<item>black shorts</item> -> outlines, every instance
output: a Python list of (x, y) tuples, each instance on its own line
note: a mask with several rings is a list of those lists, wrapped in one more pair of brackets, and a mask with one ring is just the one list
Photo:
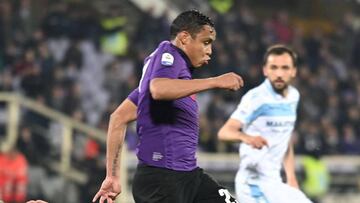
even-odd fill
[(237, 202), (224, 187), (221, 186), (200, 168), (197, 168), (192, 171), (187, 172), (177, 171), (167, 169), (148, 166), (143, 165), (139, 165), (135, 173), (132, 189), (133, 196), (136, 203), (237, 203)]

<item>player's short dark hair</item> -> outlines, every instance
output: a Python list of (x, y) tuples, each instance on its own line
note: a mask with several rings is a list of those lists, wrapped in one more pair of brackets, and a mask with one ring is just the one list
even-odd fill
[(297, 65), (297, 54), (289, 47), (285, 45), (281, 44), (275, 44), (277, 45), (270, 46), (267, 50), (264, 56), (263, 63), (264, 66), (267, 62), (269, 55), (281, 55), (285, 53), (289, 54), (291, 56), (293, 63), (294, 67), (298, 66)]
[(208, 16), (206, 16), (197, 10), (189, 10), (183, 12), (176, 17), (172, 23), (170, 29), (170, 37), (171, 39), (175, 39), (176, 35), (180, 32), (185, 31), (189, 32), (192, 37), (195, 37), (196, 34), (199, 33), (204, 25), (208, 25), (212, 27), (214, 27), (214, 23), (213, 22)]

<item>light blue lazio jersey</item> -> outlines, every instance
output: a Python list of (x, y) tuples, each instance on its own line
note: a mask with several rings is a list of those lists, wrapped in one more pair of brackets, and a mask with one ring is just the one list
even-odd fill
[(246, 93), (235, 111), (230, 117), (240, 121), (243, 125), (243, 132), (252, 136), (262, 136), (268, 141), (269, 147), (264, 147), (260, 150), (256, 149), (249, 145), (241, 143), (239, 148), (240, 158), (240, 165), (236, 180), (237, 181), (255, 184), (259, 181), (268, 180), (281, 181), (280, 172), (284, 156), (287, 150), (296, 119), (296, 111), (300, 96), (299, 91), (292, 86), (289, 86), (288, 96), (284, 97), (274, 91), (269, 80), (267, 78), (262, 84)]

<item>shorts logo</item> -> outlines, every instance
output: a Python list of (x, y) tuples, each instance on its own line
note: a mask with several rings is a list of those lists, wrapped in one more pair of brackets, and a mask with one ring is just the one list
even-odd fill
[(163, 157), (163, 155), (159, 152), (153, 152), (152, 159), (154, 161), (158, 161), (162, 159)]
[(169, 53), (163, 53), (161, 59), (161, 64), (165, 66), (169, 66), (173, 65), (174, 59), (173, 55), (172, 55)]
[(219, 195), (225, 198), (225, 203), (238, 203), (231, 195), (227, 189), (219, 189), (218, 191)]

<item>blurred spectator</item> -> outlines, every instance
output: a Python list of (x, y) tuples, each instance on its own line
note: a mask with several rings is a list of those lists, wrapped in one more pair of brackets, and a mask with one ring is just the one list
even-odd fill
[(209, 0), (209, 3), (212, 8), (220, 14), (225, 14), (230, 10), (234, 3), (234, 0)]
[(16, 150), (17, 149), (13, 148), (8, 151), (4, 152), (0, 152), (0, 199), (7, 203), (21, 203), (25, 202), (26, 198), (27, 191), (28, 173), (27, 171), (28, 165), (27, 161), (24, 155)]
[(304, 191), (312, 201), (314, 203), (320, 203), (322, 197), (328, 193), (330, 185), (330, 176), (329, 171), (325, 163), (322, 159), (322, 155), (318, 148), (314, 148), (313, 150), (309, 151), (303, 159), (303, 164), (304, 168), (305, 178), (302, 186), (303, 186)]
[(66, 98), (63, 102), (64, 108), (61, 110), (65, 111), (63, 112), (69, 115), (72, 115), (77, 111), (81, 110), (81, 88), (79, 84), (75, 81), (71, 83), (70, 82), (68, 89), (69, 87), (68, 95), (67, 93)]
[(16, 13), (16, 18), (18, 29), (22, 30), (18, 33), (22, 33), (23, 34), (25, 39), (29, 37), (33, 32), (36, 28), (37, 24), (37, 20), (35, 17), (35, 13), (33, 7), (32, 0), (20, 0), (19, 5), (19, 7)]
[(3, 3), (0, 3), (0, 14), (1, 12), (0, 17), (0, 67), (2, 67), (4, 62), (4, 58), (5, 46), (6, 48), (5, 43), (5, 38), (4, 17)]
[(24, 126), (20, 128), (20, 133), (17, 145), (18, 149), (24, 154), (29, 163), (28, 170), (28, 178), (29, 176), (28, 185), (28, 197), (32, 199), (35, 198), (44, 198), (44, 189), (45, 185), (43, 183), (46, 179), (46, 169), (48, 162), (51, 158), (43, 155), (49, 155), (49, 150), (50, 150), (48, 142), (45, 137), (39, 134), (33, 133), (29, 127)]
[[(137, 49), (136, 51), (146, 51), (148, 52), (143, 55), (147, 56), (149, 51), (156, 45), (162, 41), (164, 35), (165, 36), (166, 36), (170, 34), (168, 29), (169, 23), (166, 19), (166, 14), (165, 12), (163, 16), (159, 16), (157, 17), (152, 15), (152, 9), (147, 10), (149, 11), (141, 12), (138, 18), (139, 22), (133, 37), (131, 47), (133, 47)], [(140, 59), (144, 61), (144, 58)], [(143, 34), (146, 33), (146, 35)]]
[(43, 82), (41, 75), (41, 71), (39, 66), (34, 64), (33, 66), (30, 66), (26, 68), (27, 69), (22, 72), (23, 76), (21, 82), (21, 86), (26, 96), (33, 98), (37, 98), (35, 97), (40, 96), (46, 95), (44, 93), (44, 89), (45, 85)]
[(108, 10), (107, 16), (103, 20), (102, 18), (101, 24), (104, 31), (104, 35), (102, 36), (101, 43), (102, 50), (107, 53), (110, 53), (117, 56), (123, 56), (128, 54), (128, 49), (129, 39), (127, 31), (126, 32), (125, 27), (128, 22), (127, 16), (123, 16), (123, 9), (119, 6), (111, 6)]
[(7, 44), (10, 40), (12, 36), (13, 16), (13, 10), (11, 6), (11, 2), (9, 1), (1, 1), (0, 4), (0, 49), (0, 53), (4, 53), (5, 52), (4, 47), (7, 47)]
[(351, 58), (351, 64), (352, 64), (354, 68), (359, 67), (360, 67), (360, 56), (359, 58), (360, 54), (360, 33), (359, 30), (356, 34), (355, 38), (353, 42), (353, 46), (351, 54), (350, 52)]
[(9, 92), (14, 90), (13, 81), (14, 83), (13, 79), (14, 80), (10, 72), (8, 71), (4, 71), (2, 74), (0, 71), (0, 91), (2, 91)]
[(314, 121), (307, 121), (300, 124), (299, 129), (300, 135), (298, 139), (299, 139), (299, 148), (300, 153), (304, 153), (306, 154), (310, 153), (315, 150), (320, 154), (324, 154), (325, 146), (325, 141), (321, 130)]
[(31, 71), (28, 70), (31, 70), (35, 65), (36, 67), (36, 57), (34, 49), (30, 48), (26, 50), (23, 56), (23, 59), (18, 63), (14, 66), (13, 71), (14, 74), (17, 75), (21, 76), (21, 77)]
[[(55, 61), (49, 50), (48, 46), (46, 42), (41, 42), (43, 43), (39, 43), (37, 48), (38, 54), (38, 61), (40, 68), (41, 80), (42, 80), (44, 84), (51, 84), (53, 79), (53, 74), (55, 65)], [(48, 94), (48, 92), (45, 93)]]
[(326, 118), (325, 117), (322, 121), (322, 129), (324, 129), (325, 141), (325, 149), (324, 154), (331, 154), (329, 155), (335, 154), (339, 154), (340, 152), (340, 145), (339, 147), (341, 137), (338, 130), (331, 120)]
[(200, 128), (202, 129), (200, 132), (199, 141), (201, 148), (201, 150), (208, 152), (216, 152), (217, 150), (217, 137), (215, 136), (214, 135), (216, 131), (212, 128), (210, 122), (206, 117), (207, 116), (200, 116)]
[(41, 165), (46, 164), (46, 160), (47, 158), (43, 155), (46, 154), (50, 149), (48, 144), (48, 140), (45, 138), (40, 134), (33, 133), (29, 127), (25, 126), (20, 129), (20, 133), (19, 138), (17, 143), (17, 147), (21, 153), (25, 155), (26, 159), (32, 164), (30, 165)]
[(360, 139), (356, 136), (355, 131), (353, 126), (349, 124), (346, 124), (342, 129), (343, 138), (340, 144), (341, 152), (344, 154), (360, 154), (360, 147), (359, 149), (360, 143)]
[(63, 61), (63, 65), (66, 66), (70, 66), (68, 65), (72, 64), (77, 68), (75, 69), (80, 69), (82, 66), (83, 59), (83, 55), (80, 49), (80, 42), (78, 41), (74, 41), (70, 42), (70, 45), (66, 51), (65, 56)]
[(274, 31), (276, 36), (276, 40), (281, 43), (287, 44), (292, 41), (293, 34), (292, 27), (290, 24), (289, 15), (286, 11), (281, 11), (277, 13), (276, 14), (274, 18), (271, 23), (272, 28)]
[(310, 67), (312, 72), (316, 71), (316, 70), (321, 63), (321, 59), (320, 55), (322, 43), (323, 35), (322, 31), (319, 29), (317, 29), (312, 32), (310, 37), (305, 40), (305, 45), (307, 56), (306, 54), (307, 62), (308, 66)]
[(45, 17), (43, 21), (42, 27), (44, 31), (46, 36), (50, 38), (55, 38), (60, 37), (65, 35), (68, 30), (69, 24), (69, 18), (67, 13), (68, 11), (68, 7), (66, 3), (59, 1), (61, 2), (56, 2), (54, 5)]
[[(54, 109), (59, 111), (63, 111), (64, 107), (65, 98), (66, 98), (64, 87), (60, 84), (56, 84), (50, 89), (51, 93), (50, 94), (47, 102), (49, 106), (50, 107)], [(70, 106), (69, 108), (71, 108)]]
[[(48, 118), (43, 116), (43, 115), (31, 110), (25, 110), (23, 113), (23, 124), (30, 127), (31, 128), (41, 128), (42, 130), (47, 129), (49, 124), (49, 120)], [(39, 95), (35, 98), (35, 102), (39, 105), (45, 105), (45, 99), (43, 95)], [(45, 134), (44, 136), (46, 136)]]

